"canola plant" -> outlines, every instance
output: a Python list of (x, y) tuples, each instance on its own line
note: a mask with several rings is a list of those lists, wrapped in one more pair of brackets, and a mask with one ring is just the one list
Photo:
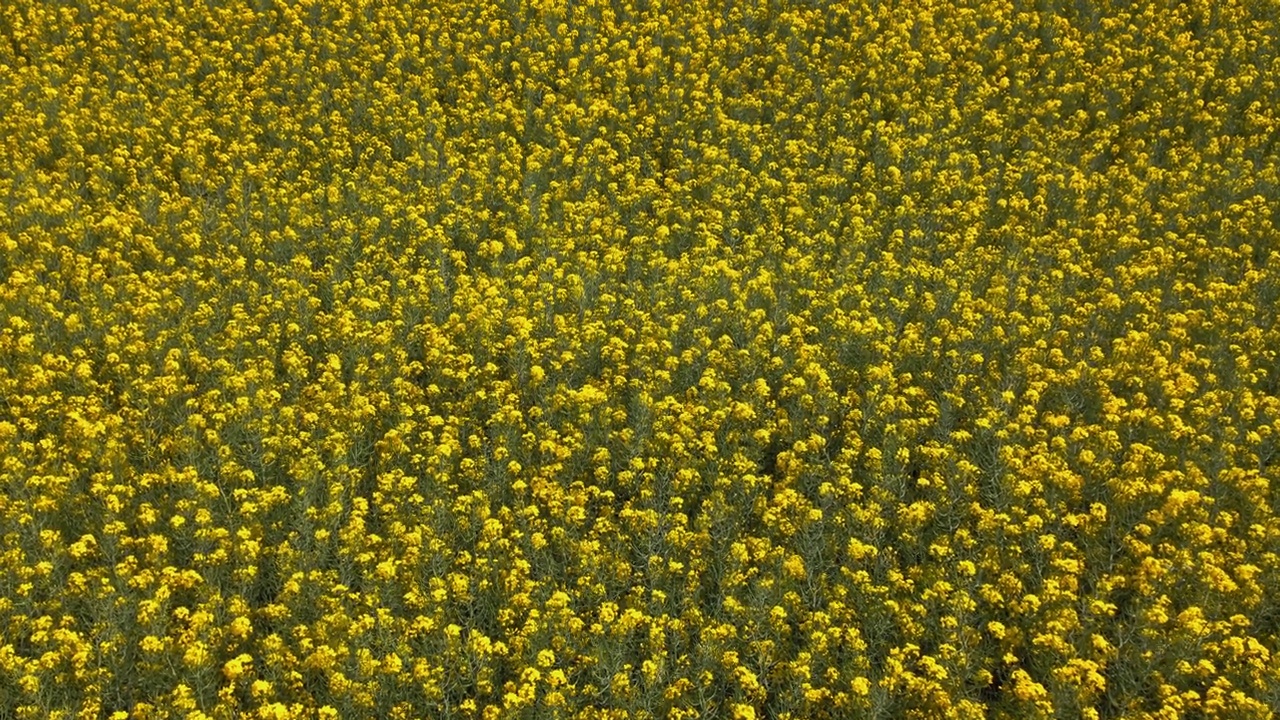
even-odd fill
[(1280, 10), (1274, 2), (637, 0), (9, 0), (0, 17), (0, 718), (38, 719), (639, 718), (1272, 718), (1280, 702), (1280, 231)]

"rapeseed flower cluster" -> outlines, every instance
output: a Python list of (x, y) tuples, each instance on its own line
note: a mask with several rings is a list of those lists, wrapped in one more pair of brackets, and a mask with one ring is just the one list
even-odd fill
[(0, 683), (0, 716), (23, 719), (422, 718), (1269, 718), (1280, 704), (1280, 232), (1280, 23), (1264, 2), (707, 2), (508, 0), (501, 2), (15, 0), (0, 4)]

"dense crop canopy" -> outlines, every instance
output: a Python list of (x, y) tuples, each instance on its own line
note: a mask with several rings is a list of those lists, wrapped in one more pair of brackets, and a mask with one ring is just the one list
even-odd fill
[(0, 718), (150, 718), (1270, 718), (1280, 703), (1280, 123), (1280, 14), (1270, 1), (1183, 2), (474, 0), (415, 2), (240, 0), (8, 0), (0, 3)]

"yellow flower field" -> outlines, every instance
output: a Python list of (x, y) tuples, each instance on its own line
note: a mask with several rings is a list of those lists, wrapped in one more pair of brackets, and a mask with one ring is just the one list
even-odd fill
[(732, 719), (909, 718), (1273, 718), (1280, 700), (1280, 11), (1272, 1), (1119, 1), (461, 0), (11, 0), (0, 4), (0, 719), (437, 718)]

